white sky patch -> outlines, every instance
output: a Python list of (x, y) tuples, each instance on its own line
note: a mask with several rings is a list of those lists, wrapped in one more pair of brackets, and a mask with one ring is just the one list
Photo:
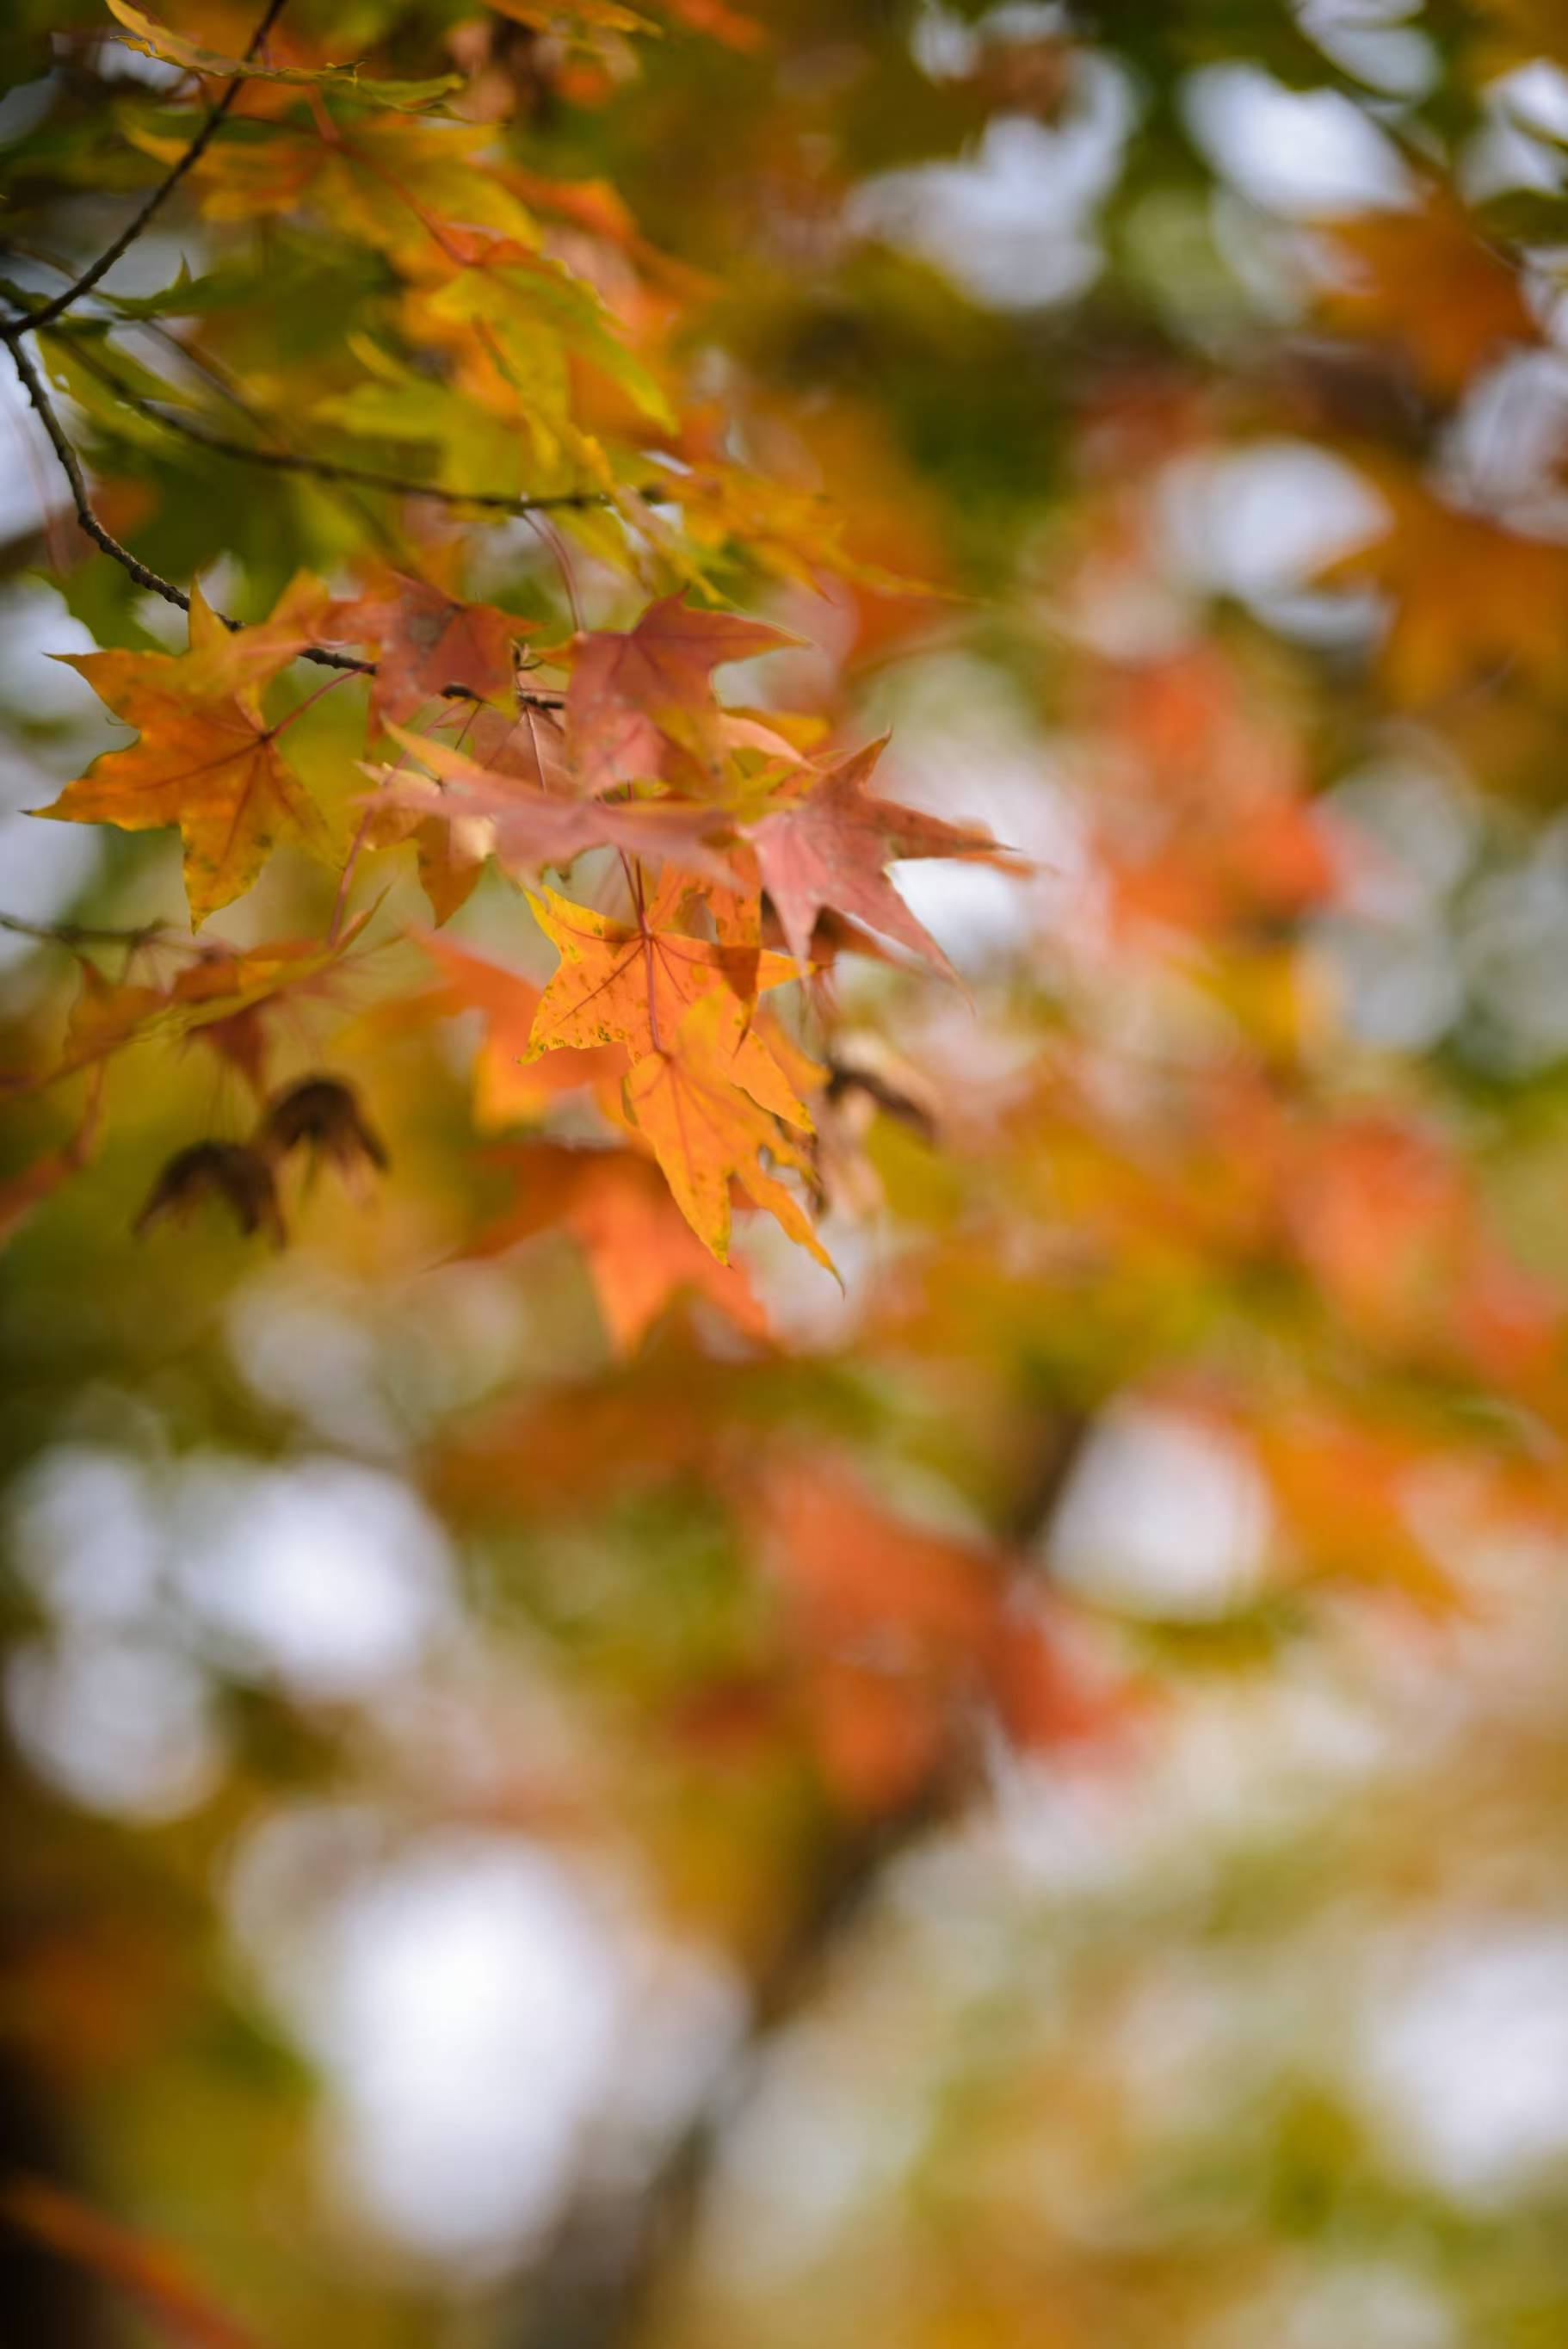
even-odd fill
[[(85, 679), (54, 656), (88, 654), (97, 648), (88, 628), (68, 610), (57, 590), (37, 579), (9, 584), (0, 605), (5, 637), (8, 703), (20, 716), (44, 720), (81, 719), (88, 724), (110, 729), (103, 706)], [(40, 520), (40, 506), (31, 491), (31, 478), (26, 470), (7, 461), (0, 464), (0, 532), (35, 528)], [(127, 730), (116, 728), (112, 740), (127, 740)], [(5, 435), (13, 419), (0, 419), (0, 435)]]
[(1568, 360), (1556, 352), (1520, 350), (1510, 354), (1470, 384), (1441, 451), (1443, 479), (1458, 503), (1477, 505), (1520, 528), (1560, 535), (1568, 531), (1568, 504), (1559, 478), (1568, 434)]
[(1449, 899), (1470, 868), (1480, 841), (1477, 814), (1461, 776), (1445, 771), (1429, 758), (1395, 752), (1348, 775), (1327, 795), (1326, 812), (1339, 843), (1346, 883), (1344, 906), (1315, 925), (1314, 934), (1338, 981), (1345, 1017), (1353, 1032), (1375, 1046), (1415, 1051), (1429, 1048), (1452, 1026), (1463, 1009), (1466, 979), (1455, 950)]
[[(98, 738), (79, 752), (67, 740), (41, 751), (19, 741), (0, 746), (0, 867), (5, 874), (5, 910), (32, 921), (47, 922), (61, 916), (89, 882), (100, 857), (95, 827), (39, 818), (26, 812), (46, 807), (101, 742), (102, 708), (83, 678), (49, 654), (91, 652), (91, 634), (67, 611), (59, 593), (39, 581), (13, 582), (0, 595), (0, 625), (6, 645), (8, 691), (17, 716), (47, 723), (80, 718)], [(27, 465), (16, 461), (14, 431), (25, 419), (11, 410), (0, 416), (0, 535), (35, 528), (41, 512)], [(13, 934), (0, 934), (0, 968), (9, 968), (36, 950), (31, 941)]]
[[(99, 849), (93, 825), (38, 821), (22, 811), (0, 814), (0, 870), (5, 874), (5, 912), (35, 923), (47, 924), (63, 916), (88, 885), (98, 864)], [(9, 968), (37, 951), (36, 942), (18, 933), (0, 932), (0, 969)], [(41, 801), (54, 795), (52, 785), (28, 791), (31, 798)]]
[(1109, 59), (1087, 58), (1076, 82), (1076, 103), (1059, 124), (1048, 128), (1029, 117), (1003, 115), (989, 121), (972, 156), (961, 161), (925, 164), (868, 180), (851, 200), (847, 215), (851, 230), (902, 244), (946, 272), (975, 299), (1000, 308), (1031, 308), (1068, 298), (1082, 290), (1099, 270), (1099, 250), (1091, 215), (1116, 181), (1135, 110), (1127, 78)]
[(157, 1598), (162, 1555), (160, 1530), (140, 1464), (129, 1455), (103, 1447), (67, 1443), (53, 1447), (32, 1462), (11, 1495), (10, 1545), (20, 1574), (55, 1615), (77, 1626), (134, 1624), (148, 1614)]
[(1155, 1614), (1199, 1618), (1222, 1614), (1255, 1589), (1264, 1566), (1272, 1516), (1266, 1485), (1254, 1459), (1239, 1442), (1217, 1426), (1163, 1407), (1134, 1404), (1116, 1410), (1097, 1432), (1068, 1489), (1052, 1534), (1049, 1555), (1053, 1573), (1068, 1587), (1102, 1603)]
[(37, 1774), (85, 1807), (149, 1823), (180, 1815), (209, 1794), (222, 1766), (222, 1748), (210, 1712), (206, 1676), (185, 1658), (155, 1641), (114, 1633), (88, 1632), (27, 1643), (15, 1651), (6, 1670), (5, 1710), (23, 1754)]
[(263, 1274), (246, 1283), (231, 1302), (226, 1320), (230, 1355), (251, 1388), (270, 1403), (293, 1413), (325, 1438), (361, 1451), (388, 1452), (403, 1434), (379, 1390), (380, 1357), (372, 1331), (347, 1306), (323, 1293), (331, 1275), (318, 1266), (309, 1285), (293, 1268)]
[(1539, 57), (1494, 79), (1484, 94), (1486, 121), (1464, 149), (1460, 175), (1462, 193), (1474, 203), (1515, 187), (1553, 192), (1562, 185), (1565, 160), (1562, 147), (1568, 139), (1568, 73), (1549, 59)]
[(1359, 2050), (1361, 2089), (1391, 2150), (1405, 2165), (1458, 2199), (1484, 2206), (1504, 2199), (1568, 2161), (1568, 1922), (1499, 1918), (1456, 1924), (1432, 1942), (1390, 1952), (1366, 2003)]
[(1373, 537), (1387, 517), (1384, 502), (1356, 469), (1311, 443), (1280, 437), (1232, 450), (1181, 459), (1167, 469), (1160, 485), (1161, 506), (1169, 553), (1189, 577), (1208, 590), (1265, 605), (1305, 588), (1320, 568)]
[(1213, 167), (1244, 195), (1264, 210), (1303, 219), (1345, 217), (1376, 208), (1398, 208), (1412, 201), (1411, 182), (1393, 144), (1352, 100), (1335, 90), (1292, 91), (1257, 66), (1239, 63), (1204, 67), (1188, 78), (1181, 100), (1193, 136)]
[(426, 2259), (479, 2269), (507, 2264), (550, 2220), (586, 2163), (607, 2179), (633, 2177), (687, 2119), (735, 2044), (743, 2009), (735, 1984), (720, 1966), (653, 1931), (632, 1888), (609, 1874), (588, 1875), (524, 1837), (448, 1828), (399, 1845), (390, 1824), (369, 1810), (313, 1806), (274, 1814), (242, 1846), (232, 1889), (232, 1922), (268, 1992), (321, 2065), (328, 2085), (327, 2150), (345, 2199), (377, 2230)]
[(1349, 2349), (1349, 2344), (1376, 2344), (1376, 2349), (1462, 2349), (1453, 2313), (1438, 2283), (1392, 2260), (1321, 2254), (1302, 2263), (1298, 2273), (1266, 2288), (1257, 2298), (1243, 2302), (1233, 2323), (1222, 2323), (1212, 2335), (1212, 2349), (1254, 2349), (1262, 2342), (1276, 2349)]
[(1408, 98), (1424, 95), (1437, 78), (1440, 65), (1434, 45), (1417, 26), (1420, 0), (1296, 0), (1300, 27), (1332, 61), (1373, 89)]
[(499, 2254), (548, 2218), (564, 2182), (569, 2152), (603, 2089), (621, 1987), (612, 1949), (560, 1867), (521, 1842), (452, 1837), (430, 1843), (350, 1896), (324, 1940), (318, 2008), (306, 2021), (341, 2098), (336, 2152), (353, 2192), (374, 2219), (421, 2251), (446, 2257)]
[(379, 1469), (322, 1455), (271, 1470), (210, 1459), (194, 1465), (177, 1495), (170, 1525), (174, 1580), (196, 1623), (240, 1669), (273, 1677), (306, 1701), (362, 1698), (418, 1662), (431, 1641), (454, 1618), (453, 1566), (443, 1531), (408, 1486)]
[(865, 2083), (847, 2075), (844, 2044), (831, 2028), (798, 2027), (775, 2054), (730, 2136), (702, 2234), (704, 2264), (722, 2287), (754, 2292), (788, 2278), (824, 2252), (855, 2205), (887, 2190), (919, 2142), (918, 2067), (911, 2067), (911, 2095), (902, 2111), (884, 2079), (869, 2096)]
[[(0, 535), (10, 538), (37, 528), (49, 512), (70, 515), (69, 490), (43, 428), (13, 367), (7, 365), (0, 383)], [(30, 587), (10, 590), (5, 602), (24, 601), (39, 592)], [(61, 525), (75, 533), (75, 522), (66, 521)], [(65, 649), (90, 649), (90, 637), (85, 646)]]
[(1085, 826), (1049, 751), (1012, 705), (1012, 682), (983, 661), (959, 656), (928, 658), (896, 682), (886, 706), (894, 738), (873, 786), (887, 796), (960, 825), (974, 825), (1034, 864), (1033, 874), (1010, 873), (985, 864), (946, 858), (905, 860), (893, 867), (898, 892), (964, 976), (973, 978), (1067, 919), (1076, 891), (1083, 885), (1089, 858)]
[(1521, 1071), (1548, 1063), (1568, 1050), (1568, 857), (1560, 840), (1554, 856), (1550, 833), (1542, 853), (1523, 867), (1489, 874), (1466, 895), (1459, 921), (1459, 957), (1471, 999), (1491, 1023), (1492, 1049)]

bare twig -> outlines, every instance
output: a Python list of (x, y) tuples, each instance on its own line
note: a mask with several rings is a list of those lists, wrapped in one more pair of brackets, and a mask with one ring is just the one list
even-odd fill
[[(110, 533), (92, 507), (80, 461), (63, 427), (37, 368), (21, 343), (10, 344), (12, 359), (69, 483), (77, 519), (81, 529), (139, 585), (188, 614), (191, 601), (189, 595), (151, 569)], [(378, 664), (317, 646), (304, 646), (297, 657), (319, 666), (374, 677)], [(519, 706), (546, 709), (562, 707), (563, 695), (518, 689)], [(460, 684), (442, 687), (439, 698), (478, 702), (484, 698)], [(221, 612), (214, 615), (229, 630), (238, 632), (244, 624)]]
[[(50, 324), (98, 284), (143, 232), (170, 194), (201, 157), (243, 87), (243, 77), (237, 76), (222, 92), (195, 137), (162, 181), (151, 191), (122, 232), (87, 270), (36, 312), (0, 323), (0, 338), (15, 347), (21, 335)], [(242, 56), (248, 64), (261, 49), (285, 5), (285, 0), (271, 0)]]
[[(72, 922), (42, 923), (0, 911), (0, 930), (70, 949), (88, 945), (124, 945), (133, 949), (160, 941), (165, 929), (161, 923), (130, 927), (100, 926)], [(176, 934), (171, 934), (175, 944), (185, 944)]]
[(93, 510), (80, 462), (62, 426), (36, 365), (20, 341), (10, 341), (12, 361), (69, 483), (77, 522), (86, 534), (124, 568), (139, 585), (188, 612), (190, 597), (147, 565), (112, 536)]
[[(523, 497), (500, 493), (458, 491), (341, 460), (320, 458), (283, 449), (267, 449), (233, 440), (179, 415), (165, 415), (154, 402), (131, 391), (99, 362), (78, 350), (78, 361), (133, 409), (155, 423), (216, 455), (269, 470), (311, 477), (326, 482), (365, 487), (400, 495), (429, 499), (450, 507), (490, 511), (522, 517), (555, 510), (585, 510), (606, 504), (608, 492), (584, 491)], [(662, 492), (639, 488), (636, 494), (649, 502), (660, 502)]]

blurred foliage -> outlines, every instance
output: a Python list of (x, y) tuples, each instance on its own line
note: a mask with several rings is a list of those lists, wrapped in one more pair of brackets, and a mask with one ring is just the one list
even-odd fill
[(1555, 0), (1233, 0), (944, 6), (905, 0), (297, 0), (130, 6), (13, 0), (0, 35), (1, 282), (13, 458), (0, 518), (0, 1089), (5, 1878), (0, 1889), (0, 2336), (38, 2349), (147, 2341), (527, 2349), (898, 2343), (901, 2349), (1523, 2349), (1568, 2338), (1568, 1886), (1563, 1871), (1568, 1237), (1568, 508), (1562, 316), (1568, 219), (1568, 41)]

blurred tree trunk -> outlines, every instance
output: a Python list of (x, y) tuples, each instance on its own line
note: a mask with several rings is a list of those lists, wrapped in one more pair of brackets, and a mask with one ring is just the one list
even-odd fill
[[(503, 2349), (632, 2349), (685, 2271), (705, 2195), (732, 2121), (746, 2103), (779, 2035), (805, 2012), (874, 1907), (889, 1870), (930, 1833), (957, 1817), (975, 1789), (975, 1756), (954, 1751), (903, 1806), (865, 1825), (849, 1828), (825, 1850), (793, 1925), (753, 1984), (748, 2033), (703, 2107), (669, 2146), (641, 2191), (608, 2189), (590, 2180), (569, 2204), (543, 2251), (521, 2282), (513, 2315), (502, 2324)], [(1028, 1477), (998, 1530), (1001, 1540), (1019, 1555), (1021, 1578), (1040, 1572), (1033, 1557), (1048, 1530), (1089, 1432), (1089, 1420), (1060, 1413), (1042, 1428)]]

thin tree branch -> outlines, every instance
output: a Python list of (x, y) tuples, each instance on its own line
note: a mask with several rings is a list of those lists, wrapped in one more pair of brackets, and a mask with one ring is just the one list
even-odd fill
[[(145, 230), (164, 202), (201, 158), (242, 88), (244, 77), (236, 75), (221, 94), (193, 140), (162, 181), (153, 189), (123, 231), (87, 270), (40, 308), (21, 318), (0, 322), (0, 338), (15, 347), (21, 335), (49, 325), (98, 282)], [(258, 54), (287, 1), (271, 0), (242, 56), (247, 64)]]
[[(584, 510), (606, 504), (608, 492), (584, 491), (530, 496), (458, 491), (346, 461), (320, 458), (285, 449), (267, 449), (234, 440), (178, 414), (165, 414), (158, 402), (134, 390), (102, 359), (77, 346), (75, 353), (77, 362), (128, 406), (155, 424), (217, 455), (270, 470), (304, 475), (328, 482), (366, 487), (401, 495), (426, 498), (449, 506), (497, 512), (521, 517), (552, 510)], [(665, 493), (659, 486), (638, 486), (635, 494), (650, 502), (662, 502)], [(259, 429), (274, 429), (263, 419)]]
[[(188, 614), (190, 595), (146, 564), (111, 534), (94, 511), (78, 457), (64, 429), (36, 365), (20, 342), (9, 345), (13, 362), (69, 483), (76, 516), (81, 529), (139, 585)], [(378, 673), (377, 663), (317, 646), (304, 646), (297, 657), (316, 665), (372, 677)], [(516, 688), (520, 706), (553, 709), (562, 706), (564, 696)], [(479, 702), (484, 698), (460, 684), (441, 688), (440, 698)], [(245, 625), (221, 611), (214, 616), (231, 631), (237, 632)]]
[(20, 341), (10, 341), (12, 361), (69, 483), (77, 523), (86, 534), (124, 568), (138, 585), (188, 613), (191, 598), (147, 565), (112, 536), (93, 510), (80, 462), (62, 426), (36, 365)]
[[(78, 924), (74, 922), (41, 923), (0, 911), (0, 929), (37, 941), (72, 949), (84, 945), (123, 945), (135, 948), (160, 941), (164, 936), (165, 925), (158, 924), (131, 927), (114, 927)], [(171, 943), (189, 944), (175, 933), (170, 933)]]

